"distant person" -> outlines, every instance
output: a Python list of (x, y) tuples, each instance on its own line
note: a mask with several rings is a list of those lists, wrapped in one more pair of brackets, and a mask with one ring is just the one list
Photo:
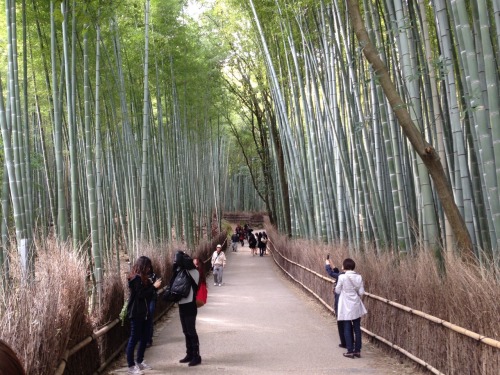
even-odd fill
[(340, 270), (336, 267), (332, 267), (331, 261), (330, 261), (328, 256), (325, 262), (325, 269), (329, 276), (333, 278), (335, 282), (334, 283), (334, 289), (333, 287), (334, 295), (334, 309), (335, 315), (337, 319), (337, 325), (340, 341), (339, 347), (343, 348), (347, 348), (344, 330), (344, 321), (338, 319), (338, 308), (339, 294), (335, 292), (335, 287), (338, 280), (339, 275), (341, 274)]
[(244, 245), (245, 233), (243, 230), (239, 232), (239, 240), (241, 244), (241, 247), (245, 246)]
[(26, 373), (19, 359), (13, 349), (4, 341), (0, 339), (0, 375), (25, 375)]
[[(152, 271), (152, 264), (150, 259), (145, 256), (141, 256), (136, 260), (128, 277), (128, 283), (130, 295), (127, 307), (127, 315), (130, 320), (131, 326), (130, 337), (127, 346), (126, 351), (128, 367), (128, 374), (143, 374), (142, 370), (148, 370), (153, 368), (144, 362), (144, 355), (148, 339), (149, 329), (149, 319), (152, 319), (149, 313), (149, 304), (152, 300), (155, 289), (159, 288), (161, 284), (161, 279), (157, 279), (154, 283), (149, 279), (149, 275)], [(139, 343), (136, 360), (134, 360), (135, 347)]]
[(198, 337), (196, 329), (196, 321), (198, 308), (196, 302), (196, 291), (200, 282), (200, 273), (196, 267), (193, 260), (185, 253), (181, 251), (177, 251), (173, 265), (174, 273), (179, 272), (183, 269), (187, 270), (196, 285), (192, 285), (189, 295), (178, 302), (179, 306), (179, 314), (183, 333), (185, 337), (186, 351), (186, 356), (178, 362), (183, 363), (188, 363), (188, 366), (195, 366), (201, 364), (202, 360), (200, 353), (199, 337)]
[(211, 264), (213, 268), (214, 282), (214, 286), (222, 286), (223, 278), (223, 270), (226, 264), (226, 258), (224, 253), (222, 250), (222, 245), (218, 244), (212, 256), (211, 260)]
[(255, 254), (256, 256), (257, 240), (254, 234), (251, 232), (249, 236), (248, 243), (249, 241), (249, 246), (253, 257)]
[(237, 251), (237, 248), (239, 240), (239, 236), (237, 232), (236, 232), (232, 235), (231, 239), (232, 243), (232, 251), (235, 252)]
[(264, 256), (265, 253), (267, 248), (267, 235), (265, 232), (261, 232), (259, 238), (258, 246), (260, 251), (260, 255), (261, 257)]
[(354, 271), (355, 267), (355, 261), (347, 257), (343, 262), (343, 266), (344, 274), (340, 274), (334, 291), (339, 294), (338, 313), (338, 320), (344, 321), (344, 330), (347, 352), (343, 354), (345, 357), (354, 358), (354, 357), (361, 358), (360, 354), (362, 346), (362, 338), (360, 321), (362, 316), (366, 314), (367, 311), (360, 297), (364, 294), (363, 278)]

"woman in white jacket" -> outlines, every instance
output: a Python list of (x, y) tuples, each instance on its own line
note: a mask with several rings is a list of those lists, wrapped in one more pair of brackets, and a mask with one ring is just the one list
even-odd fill
[(354, 271), (355, 267), (355, 263), (352, 259), (348, 258), (343, 261), (343, 266), (344, 274), (339, 275), (337, 283), (334, 291), (339, 294), (338, 313), (337, 320), (344, 321), (344, 329), (347, 349), (347, 353), (342, 354), (346, 357), (352, 358), (356, 357), (361, 358), (360, 353), (362, 344), (360, 320), (361, 316), (365, 315), (367, 311), (361, 299), (364, 292), (363, 280), (361, 276)]

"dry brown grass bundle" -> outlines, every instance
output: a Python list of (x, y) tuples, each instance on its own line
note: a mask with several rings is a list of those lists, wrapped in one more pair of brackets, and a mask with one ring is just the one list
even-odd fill
[[(266, 226), (266, 230), (270, 236), (273, 246), (286, 257), (304, 266), (326, 276), (324, 268), (326, 254), (330, 253), (332, 262), (340, 268), (344, 258), (351, 257), (356, 261), (356, 271), (363, 275), (366, 291), (409, 307), (429, 314), (469, 330), (500, 341), (500, 287), (494, 278), (495, 270), (485, 270), (464, 262), (451, 254), (446, 256), (444, 260), (445, 273), (440, 273), (436, 258), (429, 252), (422, 252), (415, 256), (402, 256), (389, 251), (376, 253), (372, 248), (362, 253), (350, 254), (347, 246), (333, 246), (302, 240), (292, 240), (278, 233), (271, 226)], [(437, 324), (395, 308), (365, 296), (364, 300), (369, 312), (362, 320), (362, 326), (407, 350), (446, 374), (497, 374), (500, 367), (500, 351), (496, 349)], [(296, 278), (313, 290), (327, 302), (333, 303), (332, 285), (311, 274), (307, 271), (280, 260), (280, 264)]]
[[(18, 354), (27, 372), (34, 374), (47, 374), (52, 373), (59, 363), (58, 362), (68, 345), (74, 338), (71, 332), (79, 332), (77, 328), (86, 325), (86, 303), (85, 268), (75, 254), (69, 251), (67, 246), (56, 247), (52, 246), (45, 252), (41, 252), (37, 258), (34, 281), (20, 280), (21, 273), (17, 265), (11, 269), (12, 278), (11, 289), (3, 301), (0, 316), (0, 326), (1, 338), (10, 344)], [(14, 255), (12, 259), (12, 264), (16, 264)]]

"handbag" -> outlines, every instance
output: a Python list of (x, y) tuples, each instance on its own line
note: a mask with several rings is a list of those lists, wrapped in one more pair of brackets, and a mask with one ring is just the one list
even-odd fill
[(196, 296), (196, 304), (198, 308), (203, 306), (206, 304), (208, 295), (208, 291), (206, 285), (206, 283), (200, 283)]

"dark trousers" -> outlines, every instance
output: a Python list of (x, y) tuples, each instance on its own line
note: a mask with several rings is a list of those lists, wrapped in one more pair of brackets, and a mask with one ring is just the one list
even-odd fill
[(185, 336), (186, 348), (186, 354), (193, 356), (199, 356), (199, 341), (196, 329), (197, 306), (195, 301), (189, 303), (183, 304), (179, 304), (179, 312), (182, 329)]
[[(347, 347), (344, 329), (344, 323), (348, 323), (345, 321), (341, 321), (337, 320), (337, 324), (340, 342), (341, 347)], [(338, 306), (339, 294), (334, 293), (334, 307), (335, 315), (338, 316)], [(352, 335), (352, 324), (351, 326), (351, 337)]]
[(139, 344), (137, 354), (137, 363), (141, 363), (143, 361), (148, 337), (148, 327), (149, 321), (143, 317), (144, 318), (133, 318), (130, 320), (131, 324), (131, 331), (129, 340), (127, 345), (126, 352), (128, 366), (130, 367), (135, 365), (134, 356), (135, 348), (138, 342)]
[[(350, 322), (342, 321), (337, 321), (337, 324), (340, 341), (340, 345), (342, 345), (342, 347), (347, 347), (344, 329), (344, 323), (348, 323)], [(352, 327), (351, 329), (351, 336), (352, 334)]]
[(153, 341), (154, 323), (154, 316), (156, 304), (156, 299), (154, 299), (150, 301), (149, 306), (149, 310), (148, 329), (148, 335), (147, 344), (151, 345)]
[(360, 323), (361, 317), (351, 321), (344, 321), (344, 335), (345, 335), (347, 351), (350, 352), (360, 352), (362, 347), (361, 328)]

